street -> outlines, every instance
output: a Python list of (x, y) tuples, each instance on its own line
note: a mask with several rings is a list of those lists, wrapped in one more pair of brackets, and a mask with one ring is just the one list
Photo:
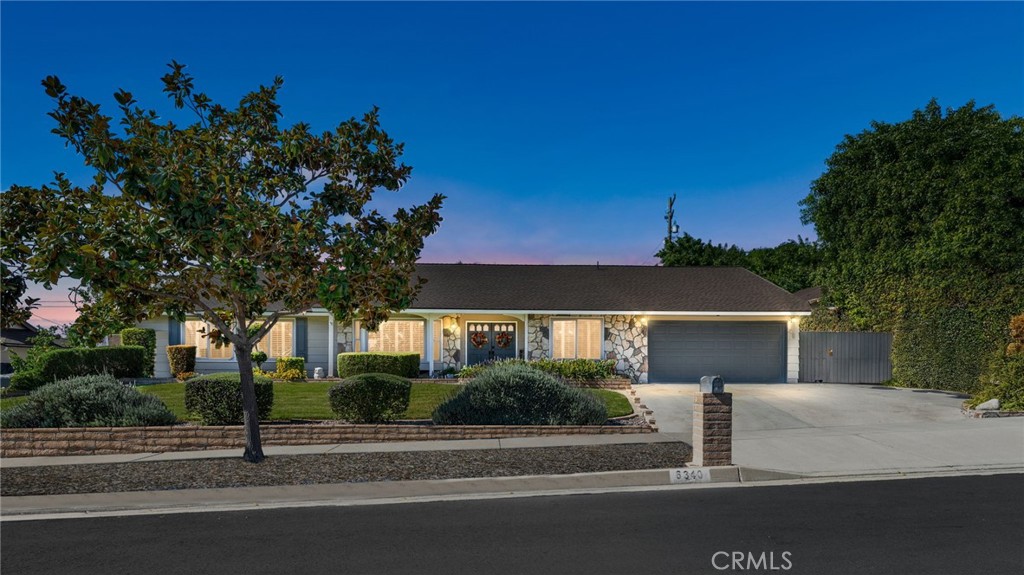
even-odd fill
[(1024, 475), (1001, 475), (743, 488), (706, 489), (369, 506), (311, 508), (2, 523), (2, 573), (103, 573), (419, 573), (692, 573), (761, 572), (860, 574), (1020, 573), (1024, 567)]

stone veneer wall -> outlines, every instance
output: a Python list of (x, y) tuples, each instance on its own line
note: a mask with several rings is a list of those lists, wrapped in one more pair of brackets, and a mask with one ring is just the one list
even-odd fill
[[(237, 448), (244, 447), (244, 428), (240, 426), (198, 426), (181, 425), (164, 427), (26, 429), (5, 429), (0, 439), (0, 457), (15, 457), (141, 453)], [(281, 425), (264, 425), (261, 429), (263, 445), (324, 445), (328, 444), (391, 441), (480, 439), (561, 435), (622, 434), (653, 433), (651, 426), (473, 426), (387, 425), (357, 425), (347, 424), (299, 425), (285, 424)]]
[(462, 365), (461, 342), (461, 329), (456, 318), (452, 316), (445, 316), (440, 320), (442, 323), (442, 348), (441, 361), (444, 368), (449, 368), (459, 369)]
[(605, 340), (604, 344), (605, 358), (616, 360), (616, 371), (638, 383), (646, 383), (648, 375), (648, 351), (647, 327), (638, 316), (620, 315), (604, 316)]
[[(646, 383), (648, 370), (647, 353), (647, 328), (639, 316), (616, 315), (604, 317), (604, 326), (605, 338), (603, 348), (605, 359), (616, 359), (616, 371), (638, 383)], [(529, 319), (528, 336), (528, 357), (532, 360), (550, 358), (550, 335), (551, 315), (531, 315)]]
[(531, 360), (536, 360), (550, 357), (548, 351), (550, 348), (550, 315), (530, 315), (529, 320), (527, 343), (527, 357)]

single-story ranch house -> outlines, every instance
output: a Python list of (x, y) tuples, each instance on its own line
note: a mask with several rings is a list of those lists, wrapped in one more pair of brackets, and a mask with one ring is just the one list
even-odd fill
[[(641, 382), (695, 382), (703, 375), (720, 374), (729, 382), (796, 382), (799, 372), (799, 319), (811, 312), (807, 301), (742, 268), (573, 265), (418, 264), (416, 274), (428, 281), (410, 308), (395, 314), (375, 332), (368, 332), (356, 322), (340, 325), (322, 308), (280, 321), (260, 347), (271, 357), (263, 369), (273, 370), (275, 357), (303, 356), (310, 376), (318, 366), (333, 376), (338, 351), (419, 352), (422, 370), (431, 373), (500, 358), (614, 359), (619, 372)], [(197, 372), (231, 371), (237, 369), (230, 346), (216, 349), (197, 333), (204, 326), (200, 319), (177, 322), (164, 316), (140, 324), (157, 330), (157, 350), (169, 344), (197, 344)], [(170, 376), (166, 354), (157, 352), (156, 376)]]

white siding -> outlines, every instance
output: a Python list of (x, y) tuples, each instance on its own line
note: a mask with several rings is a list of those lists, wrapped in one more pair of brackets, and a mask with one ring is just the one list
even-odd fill
[(158, 378), (166, 378), (171, 377), (166, 349), (169, 344), (168, 319), (166, 316), (160, 316), (140, 323), (136, 327), (154, 329), (156, 338), (154, 376)]

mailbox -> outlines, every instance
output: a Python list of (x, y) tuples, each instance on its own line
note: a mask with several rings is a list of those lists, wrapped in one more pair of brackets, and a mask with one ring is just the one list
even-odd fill
[(700, 380), (700, 393), (706, 393), (720, 394), (724, 393), (724, 380), (721, 376), (717, 375), (715, 376), (703, 376)]

